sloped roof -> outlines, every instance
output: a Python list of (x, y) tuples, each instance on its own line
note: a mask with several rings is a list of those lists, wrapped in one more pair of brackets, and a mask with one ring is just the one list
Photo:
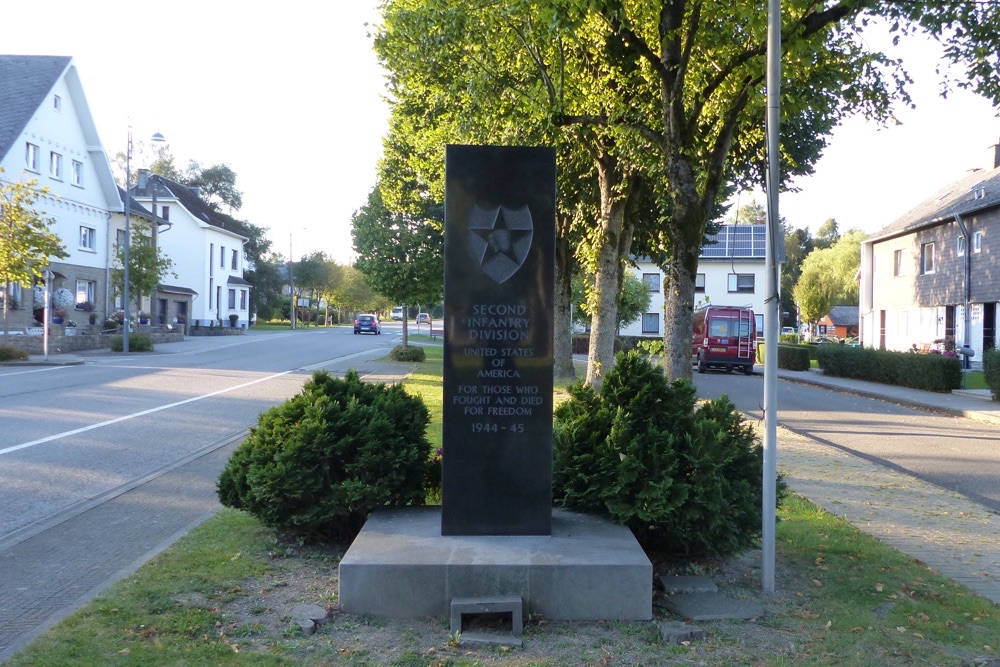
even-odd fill
[(215, 209), (193, 192), (191, 188), (166, 177), (155, 175), (150, 175), (147, 186), (141, 190), (137, 185), (130, 190), (136, 197), (151, 198), (154, 187), (158, 199), (163, 198), (173, 198), (189, 212), (195, 218), (209, 225), (227, 231), (248, 241), (244, 229), (231, 217)]
[[(141, 217), (151, 222), (153, 219), (153, 213), (147, 209), (133, 197), (130, 197), (129, 206), (130, 212), (130, 216), (135, 217)], [(125, 199), (126, 193), (119, 185), (118, 190), (120, 199), (124, 208)]]
[(838, 326), (857, 326), (859, 323), (859, 310), (858, 306), (840, 305), (842, 306), (834, 306), (831, 310), (828, 316), (833, 325)]
[(34, 56), (0, 55), (0, 157), (6, 156), (12, 148), (12, 143), (18, 138), (42, 103), (47, 95), (65, 71), (71, 60), (69, 56)]
[[(989, 170), (977, 170), (943, 188), (901, 217), (869, 238), (869, 242), (886, 239), (910, 233), (919, 229), (935, 225), (943, 221), (951, 221), (956, 214), (962, 216), (969, 215), (983, 210), (1000, 206), (1000, 167)], [(977, 199), (974, 194), (974, 188), (986, 194)]]

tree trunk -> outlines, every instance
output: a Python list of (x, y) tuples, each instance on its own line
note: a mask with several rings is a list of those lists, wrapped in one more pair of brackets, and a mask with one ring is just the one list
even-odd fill
[(712, 191), (699, 197), (693, 170), (683, 159), (675, 155), (671, 159), (669, 151), (664, 170), (669, 183), (672, 219), (668, 226), (672, 248), (671, 259), (666, 275), (666, 297), (664, 311), (664, 350), (666, 375), (671, 382), (692, 377), (691, 363), (693, 311), (695, 302), (695, 277), (709, 214), (704, 202), (715, 202), (716, 179), (710, 179)]
[(572, 283), (573, 251), (568, 238), (570, 222), (570, 215), (557, 215), (557, 229), (555, 254), (554, 335), (554, 357), (553, 372), (555, 381), (571, 382), (576, 379), (576, 375), (572, 355)]
[(402, 345), (403, 349), (408, 348), (408, 305), (403, 303), (402, 335)]
[(604, 375), (611, 369), (614, 362), (614, 347), (617, 325), (617, 306), (622, 278), (622, 268), (631, 246), (633, 225), (628, 220), (629, 200), (635, 189), (636, 175), (623, 176), (619, 173), (620, 165), (616, 159), (604, 153), (596, 161), (597, 165), (601, 205), (599, 243), (595, 265), (594, 286), (598, 299), (592, 318), (586, 382), (599, 392)]
[[(667, 290), (664, 309), (664, 346), (665, 370), (668, 380), (672, 382), (682, 379), (690, 379), (692, 375), (692, 333), (695, 286), (694, 276), (697, 269), (697, 255), (700, 249), (682, 248), (677, 247), (675, 259), (669, 266), (664, 287)], [(691, 252), (694, 256), (694, 271), (689, 270)], [(688, 261), (679, 261), (683, 254), (688, 256)]]

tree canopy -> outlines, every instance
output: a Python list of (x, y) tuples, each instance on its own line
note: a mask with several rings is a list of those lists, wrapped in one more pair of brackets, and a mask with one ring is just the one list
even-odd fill
[(8, 296), (11, 284), (31, 285), (35, 280), (43, 278), (52, 258), (61, 259), (69, 256), (58, 235), (48, 227), (55, 221), (45, 217), (45, 211), (36, 210), (38, 199), (48, 194), (48, 188), (39, 188), (36, 179), (9, 182), (3, 179), (4, 170), (0, 166), (0, 282), (4, 286), (3, 297), (4, 333), (7, 331)]
[[(419, 304), (439, 301), (443, 291), (443, 207), (438, 204), (427, 204), (421, 213), (397, 213), (389, 211), (383, 201), (377, 184), (370, 193), (367, 203), (352, 216), (353, 247), (358, 256), (354, 265), (373, 290), (397, 304)], [(404, 324), (404, 347), (407, 343), (406, 329)]]
[(794, 289), (795, 300), (799, 307), (802, 319), (807, 322), (814, 323), (830, 312), (834, 305), (858, 305), (859, 287), (856, 277), (860, 266), (860, 245), (868, 236), (857, 229), (846, 232), (832, 247), (812, 251), (802, 263), (801, 275)]
[[(457, 4), (449, 0), (387, 0), (383, 5), (385, 20), (375, 45), (388, 70), (393, 101), (420, 109), (421, 142), (433, 143), (442, 126), (484, 136), (501, 143), (511, 136), (570, 137), (590, 155), (597, 175), (590, 237), (597, 249), (594, 271), (598, 291), (610, 300), (618, 293), (622, 268), (631, 251), (633, 235), (667, 271), (665, 326), (668, 377), (690, 376), (690, 336), (696, 265), (706, 231), (718, 215), (718, 204), (732, 189), (763, 184), (766, 161), (764, 132), (767, 16), (759, 2), (679, 0), (626, 3), (619, 0), (513, 0), (500, 4), (485, 0)], [(911, 103), (905, 88), (910, 79), (899, 62), (871, 47), (861, 34), (872, 19), (886, 19), (893, 33), (919, 29), (943, 41), (947, 59), (965, 65), (969, 80), (956, 82), (1000, 100), (995, 63), (999, 6), (989, 3), (942, 3), (936, 0), (890, 3), (873, 0), (787, 0), (782, 3), (783, 48), (781, 154), (782, 182), (810, 173), (832, 129), (847, 115), (860, 114), (883, 123), (892, 119), (892, 102)], [(598, 383), (602, 365), (611, 362), (614, 313), (603, 307), (595, 321), (588, 381)], [(439, 125), (425, 120), (437, 114), (446, 119)]]
[[(141, 218), (132, 218), (130, 225), (129, 264), (129, 293), (132, 298), (138, 301), (141, 296), (153, 294), (167, 275), (177, 276), (172, 270), (173, 261), (163, 253), (161, 248), (152, 245), (151, 223)], [(123, 294), (124, 279), (125, 247), (115, 244), (111, 275), (113, 284), (118, 294)]]

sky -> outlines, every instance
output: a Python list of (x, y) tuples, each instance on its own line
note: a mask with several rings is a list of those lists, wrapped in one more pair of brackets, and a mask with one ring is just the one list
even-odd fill
[[(102, 142), (110, 155), (125, 149), (129, 126), (137, 144), (160, 131), (181, 169), (192, 159), (204, 166), (226, 163), (234, 170), (245, 202), (236, 216), (268, 228), (274, 251), (295, 259), (319, 249), (341, 262), (352, 261), (350, 219), (373, 188), (389, 111), (384, 99), (384, 78), (371, 49), (370, 26), (378, 21), (377, 0), (287, 0), (281, 3), (249, 3), (232, 0), (177, 0), (169, 4), (108, 0), (91, 3), (75, 0), (38, 0), (5, 3), (0, 53), (73, 56)], [(793, 227), (815, 230), (828, 218), (836, 219), (842, 232), (855, 227), (873, 234), (970, 169), (993, 167), (993, 145), (1000, 140), (1000, 124), (989, 102), (959, 91), (942, 100), (938, 94), (939, 48), (919, 37), (900, 51), (915, 83), (911, 90), (917, 108), (898, 110), (899, 125), (883, 129), (861, 119), (850, 119), (835, 131), (813, 175), (793, 183), (801, 192), (781, 194), (778, 213)], [(766, 202), (761, 194), (744, 193), (732, 203)], [(8, 29), (18, 25), (36, 27), (32, 30)]]

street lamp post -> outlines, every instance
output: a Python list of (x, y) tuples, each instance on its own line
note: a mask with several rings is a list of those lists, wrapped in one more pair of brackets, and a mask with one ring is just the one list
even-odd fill
[(290, 286), (290, 316), (291, 328), (292, 330), (296, 329), (296, 316), (297, 302), (295, 295), (293, 273), (292, 246), (292, 233), (290, 233), (290, 237), (289, 246), (290, 250), (289, 259), (289, 271), (288, 269)]
[[(127, 354), (130, 350), (129, 341), (130, 317), (129, 308), (130, 256), (131, 230), (130, 219), (131, 207), (130, 182), (131, 178), (130, 163), (132, 151), (132, 130), (130, 125), (128, 135), (126, 156), (125, 218), (123, 284), (123, 320), (122, 351)], [(153, 210), (154, 248), (155, 244), (156, 215), (155, 210), (155, 200), (154, 198)], [(164, 136), (158, 132), (152, 136), (152, 141), (163, 142)]]
[(132, 130), (129, 126), (126, 153), (125, 213), (125, 220), (123, 274), (123, 314), (122, 351), (127, 354), (130, 350), (129, 343), (129, 332), (130, 326), (129, 307), (130, 255), (130, 217), (131, 209), (130, 182), (131, 178), (130, 165), (132, 150)]

